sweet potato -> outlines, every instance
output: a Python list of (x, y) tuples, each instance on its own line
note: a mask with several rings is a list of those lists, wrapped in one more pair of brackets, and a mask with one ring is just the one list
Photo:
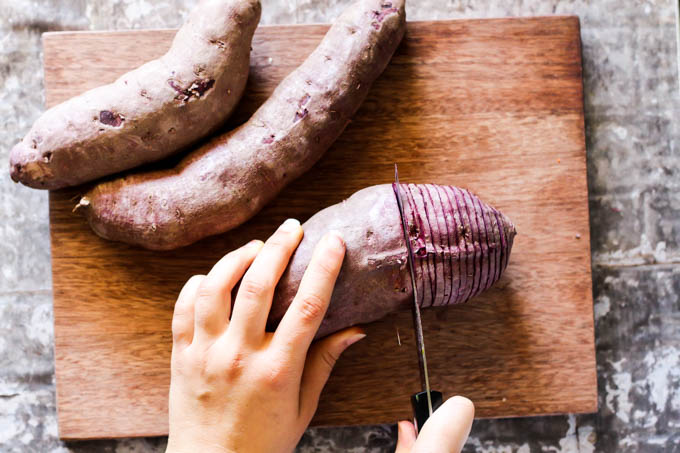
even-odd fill
[[(412, 301), (412, 288), (402, 227), (395, 195), (396, 185), (377, 185), (361, 190), (343, 202), (320, 211), (303, 224), (304, 237), (277, 287), (268, 325), (274, 329), (292, 301), (316, 244), (328, 230), (338, 230), (346, 241), (346, 256), (333, 293), (329, 309), (317, 335), (321, 337), (351, 325), (375, 321), (394, 311), (409, 308)], [(516, 232), (513, 224), (507, 217), (466, 190), (454, 187), (428, 184), (400, 184), (411, 246), (414, 250), (416, 283), (420, 306), (424, 308), (465, 302), (498, 281), (507, 265)]]
[(34, 188), (55, 189), (79, 184), (163, 158), (184, 148), (217, 129), (233, 111), (244, 90), (249, 70), (250, 45), (261, 11), (259, 0), (203, 0), (194, 8), (185, 24), (177, 33), (170, 49), (165, 55), (122, 76), (112, 84), (95, 88), (50, 109), (37, 120), (25, 138), (12, 149), (10, 155), (10, 170), (12, 179)]
[(362, 0), (347, 9), (330, 29), (320, 44), (304, 63), (283, 80), (271, 96), (244, 125), (209, 142), (188, 156), (173, 169), (137, 174), (98, 185), (81, 199), (79, 206), (84, 208), (92, 229), (102, 237), (158, 250), (178, 248), (208, 236), (227, 231), (241, 224), (254, 215), (286, 185), (306, 171), (316, 162), (342, 132), (362, 102), (374, 80), (381, 74), (401, 40), (405, 30), (404, 0)]

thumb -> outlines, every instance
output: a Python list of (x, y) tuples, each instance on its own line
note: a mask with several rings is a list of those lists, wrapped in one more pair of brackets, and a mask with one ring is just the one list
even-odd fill
[(362, 329), (354, 327), (336, 333), (313, 343), (308, 352), (301, 382), (300, 399), (300, 413), (310, 420), (315, 412), (318, 404), (319, 397), (325, 385), (336, 362), (344, 351), (350, 346), (366, 336)]
[(413, 450), (414, 453), (459, 453), (465, 444), (471, 428), (474, 416), (474, 404), (468, 399), (460, 396), (456, 396), (449, 399), (432, 414), (420, 431)]
[(399, 421), (398, 424), (398, 436), (396, 448), (395, 453), (411, 453), (416, 440), (416, 433), (414, 425), (408, 421)]

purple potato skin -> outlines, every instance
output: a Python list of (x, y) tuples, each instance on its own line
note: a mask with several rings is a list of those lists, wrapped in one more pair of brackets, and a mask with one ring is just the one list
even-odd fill
[[(334, 290), (329, 308), (317, 334), (317, 339), (352, 325), (376, 321), (393, 312), (410, 308), (412, 301), (412, 288), (402, 227), (393, 185), (378, 185), (363, 189), (344, 201), (320, 211), (303, 224), (304, 236), (277, 287), (269, 319), (269, 328), (273, 329), (282, 318), (295, 295), (314, 248), (324, 234), (331, 230), (339, 231), (346, 243), (346, 255)], [(507, 264), (516, 231), (514, 225), (507, 217), (466, 190), (455, 187), (429, 184), (400, 184), (400, 188), (411, 246), (414, 253), (414, 266), (419, 303), (422, 308), (463, 303), (488, 288), (499, 280)]]
[(401, 40), (406, 30), (404, 0), (360, 0), (346, 9), (329, 30), (319, 45), (303, 63), (280, 83), (271, 96), (246, 123), (231, 132), (215, 138), (187, 156), (174, 169), (134, 174), (97, 185), (81, 199), (79, 206), (83, 207), (91, 227), (100, 237), (156, 250), (168, 250), (185, 246), (205, 237), (229, 231), (251, 218), (289, 183), (311, 168), (321, 157), (342, 132), (365, 98), (372, 84), (385, 68)]
[(186, 22), (177, 33), (169, 50), (165, 55), (119, 77), (114, 83), (95, 88), (53, 107), (40, 116), (26, 136), (10, 151), (10, 174), (13, 180), (34, 188), (51, 190), (77, 185), (163, 158), (183, 149), (216, 130), (234, 110), (244, 90), (248, 78), (251, 41), (261, 13), (260, 0), (202, 0), (192, 11)]

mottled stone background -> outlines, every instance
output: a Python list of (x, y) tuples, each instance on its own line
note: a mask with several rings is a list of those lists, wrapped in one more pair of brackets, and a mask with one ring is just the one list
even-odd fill
[[(408, 15), (410, 20), (561, 14), (580, 15), (584, 50), (588, 162), (599, 396), (599, 414), (477, 421), (465, 451), (494, 452), (572, 452), (613, 451), (680, 452), (680, 200), (679, 109), (675, 0), (409, 0)], [(55, 399), (47, 194), (12, 183), (5, 170), (0, 175), (0, 452), (162, 452), (166, 439), (139, 439), (62, 444), (57, 438)], [(0, 0), (0, 162), (7, 162), (8, 149), (23, 136), (44, 108), (40, 36), (44, 31), (179, 27), (195, 0)], [(379, 426), (308, 430), (297, 451), (301, 452), (391, 452), (395, 446), (395, 426)], [(330, 22), (350, 0), (263, 0), (263, 23)]]

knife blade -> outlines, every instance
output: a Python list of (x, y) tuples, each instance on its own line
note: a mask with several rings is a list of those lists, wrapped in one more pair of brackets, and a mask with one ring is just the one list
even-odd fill
[[(397, 164), (395, 162), (395, 182), (393, 185), (402, 225), (403, 234), (407, 250), (407, 257), (412, 286), (413, 301), (412, 308), (412, 315), (415, 334), (421, 384), (422, 391), (417, 393), (412, 396), (411, 400), (414, 412), (415, 424), (418, 431), (432, 413), (442, 402), (442, 394), (436, 391), (432, 391), (430, 387), (421, 317), (417, 294), (417, 287), (415, 278), (414, 257), (408, 233), (408, 229), (401, 196), (401, 190), (399, 181)], [(426, 406), (422, 403), (426, 401)]]

